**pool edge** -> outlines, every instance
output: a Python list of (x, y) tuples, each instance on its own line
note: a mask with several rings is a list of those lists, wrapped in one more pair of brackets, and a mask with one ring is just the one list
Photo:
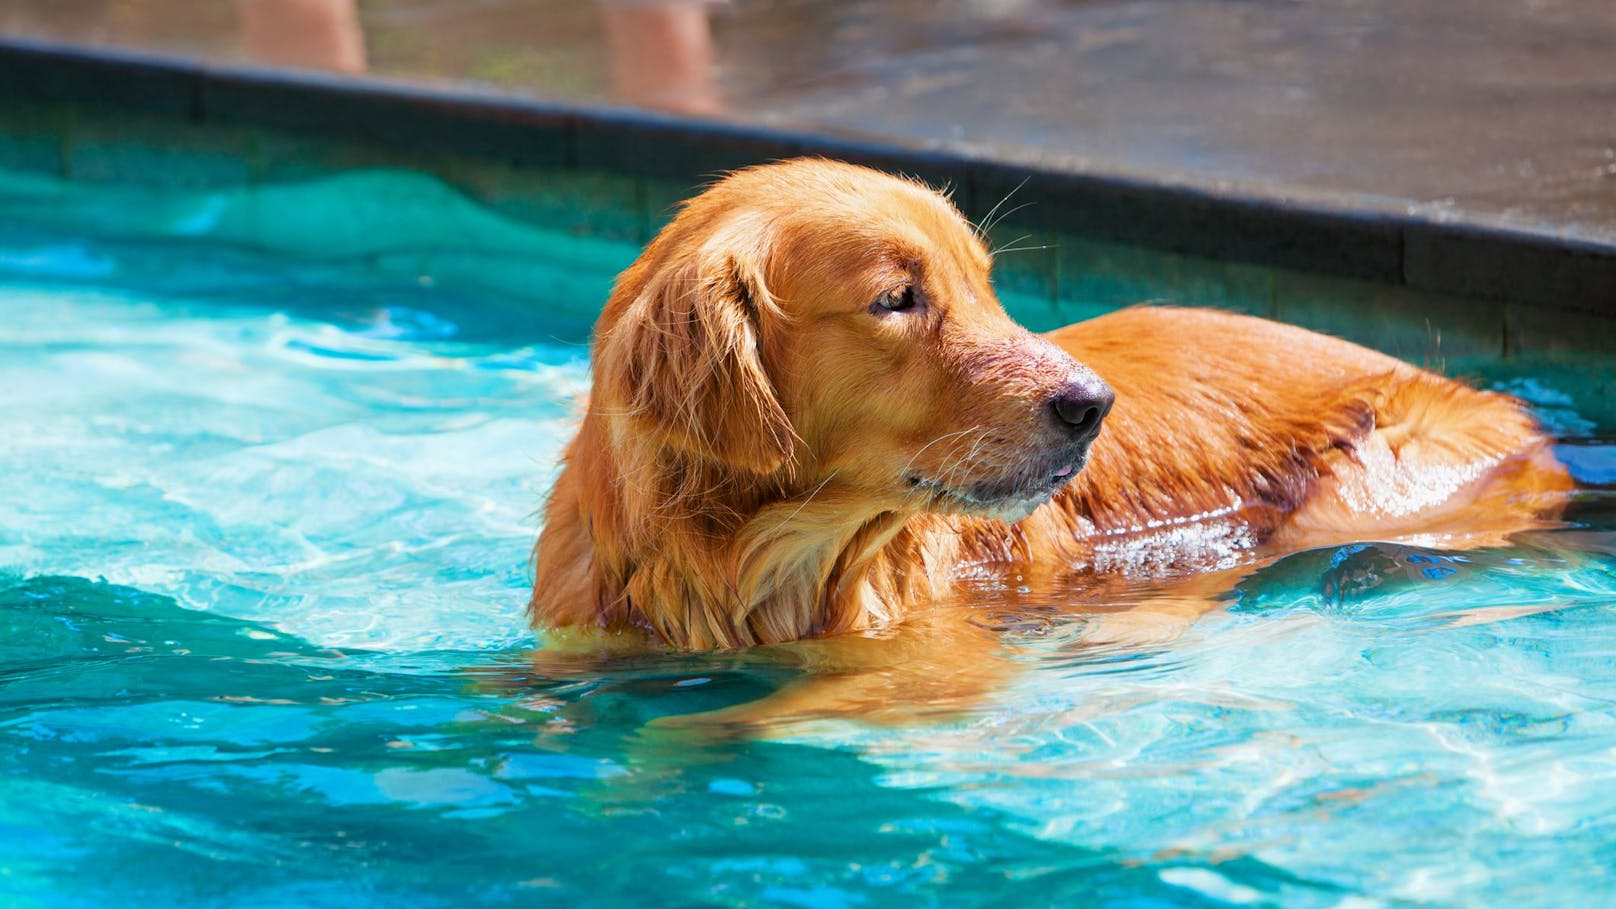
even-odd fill
[(1469, 297), (1520, 306), (1616, 317), (1616, 243), (1453, 213), (1436, 218), (1386, 200), (1326, 194), (1257, 193), (1251, 188), (1159, 175), (1121, 175), (1050, 162), (1019, 162), (950, 147), (918, 147), (867, 136), (810, 133), (622, 108), (564, 103), (473, 89), (246, 67), (156, 54), (0, 37), (0, 100), (142, 114), (191, 124), (268, 128), (525, 165), (596, 171), (696, 186), (729, 169), (780, 158), (815, 154), (863, 163), (950, 187), (961, 209), (976, 220), (1013, 189), (1042, 203), (1017, 214), (1018, 226), (1165, 252), (1371, 282), (1416, 292)]

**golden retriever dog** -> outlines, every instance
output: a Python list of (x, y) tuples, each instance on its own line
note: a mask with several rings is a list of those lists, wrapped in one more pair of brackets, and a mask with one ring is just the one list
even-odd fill
[[(1342, 340), (1247, 316), (1182, 308), (1134, 307), (1040, 336), (1013, 323), (995, 297), (984, 240), (944, 197), (920, 184), (848, 164), (806, 158), (737, 171), (689, 201), (620, 277), (596, 327), (592, 396), (545, 512), (530, 608), (533, 621), (554, 641), (582, 631), (594, 639), (683, 650), (727, 649), (894, 628), (937, 626), (934, 609), (960, 613), (957, 590), (989, 576), (1102, 591), (1109, 573), (1185, 576), (1189, 594), (1158, 610), (1188, 620), (1214, 600), (1195, 572), (1214, 568), (1217, 585), (1264, 556), (1331, 542), (1412, 534), (1503, 534), (1553, 514), (1570, 485), (1545, 436), (1518, 401), (1453, 381)], [(927, 652), (929, 668), (977, 658)], [(883, 650), (870, 664), (908, 657)]]

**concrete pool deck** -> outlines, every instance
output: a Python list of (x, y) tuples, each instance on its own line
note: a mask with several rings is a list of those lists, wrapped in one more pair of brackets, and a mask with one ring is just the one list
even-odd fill
[[(1076, 233), (1207, 257), (1255, 262), (1458, 295), (1609, 314), (1616, 311), (1616, 67), (1616, 8), (1603, 0), (1472, 0), (1462, 11), (1382, 0), (1056, 2), (1052, 0), (878, 0), (670, 5), (698, 16), (672, 51), (610, 21), (613, 14), (655, 4), (417, 0), (305, 0), (324, 11), (325, 45), (275, 46), (250, 11), (270, 0), (237, 4), (18, 2), (0, 12), (0, 38), (23, 50), (0, 69), (3, 94), (50, 102), (106, 94), (120, 107), (159, 108), (183, 118), (355, 133), (400, 145), (467, 146), (511, 158), (665, 177), (680, 195), (692, 177), (737, 164), (802, 152), (840, 154), (951, 184), (967, 212), (979, 215), (1034, 175), (1010, 206), (1018, 227)], [(35, 39), (134, 51), (137, 66), (94, 70), (64, 89), (58, 52), (27, 44)], [(661, 89), (634, 76), (640, 56), (672, 53), (686, 57)], [(401, 124), (393, 103), (414, 94), (438, 113)], [(145, 91), (168, 76), (190, 83)]]
[[(488, 86), (545, 99), (591, 103), (622, 101), (705, 109), (718, 120), (879, 139), (1067, 170), (1242, 188), (1281, 197), (1484, 221), (1616, 247), (1616, 7), (1605, 0), (1472, 0), (1464, 4), (1407, 4), (1397, 0), (1056, 2), (1052, 0), (864, 0), (837, 3), (736, 1), (710, 6), (706, 73), (670, 86), (660, 97), (625, 83), (611, 56), (622, 51), (600, 5), (569, 0), (408, 0), (368, 0), (355, 11), (362, 66), (388, 79)], [(96, 3), (20, 0), (0, 11), (0, 34), (245, 62), (289, 55), (253, 37), (247, 17), (232, 4)], [(339, 51), (329, 51), (329, 66), (355, 68)]]

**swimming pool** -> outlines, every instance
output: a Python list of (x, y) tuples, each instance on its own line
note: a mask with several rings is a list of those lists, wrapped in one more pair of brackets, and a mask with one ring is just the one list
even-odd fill
[[(634, 250), (507, 224), (419, 177), (372, 172), (242, 194), (88, 191), (37, 179), (0, 179), (9, 225), (0, 232), (0, 793), (0, 901), (22, 906), (149, 905), (907, 905), (1585, 905), (1607, 892), (1616, 849), (1616, 430), (1577, 412), (1566, 389), (1539, 375), (1511, 378), (1566, 440), (1560, 450), (1585, 488), (1563, 529), (1527, 534), (1506, 549), (1450, 554), (1403, 541), (1296, 554), (1244, 582), (1229, 610), (1170, 646), (1137, 652), (1081, 646), (1081, 619), (1062, 617), (1005, 635), (1024, 671), (986, 704), (898, 725), (803, 723), (774, 741), (698, 738), (646, 725), (649, 719), (745, 701), (789, 681), (791, 672), (726, 655), (644, 658), (587, 678), (547, 679), (532, 672), (522, 611), (538, 508), (588, 374), (584, 334), (611, 274)], [(539, 310), (510, 295), (519, 286), (547, 301)]]

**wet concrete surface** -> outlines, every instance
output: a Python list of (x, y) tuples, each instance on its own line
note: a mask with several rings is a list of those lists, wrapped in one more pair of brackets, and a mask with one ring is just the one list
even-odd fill
[(1309, 0), (853, 0), (733, 0), (721, 4), (556, 0), (359, 0), (9, 0), (0, 10), (0, 34), (115, 46), (237, 62), (367, 72), (391, 79), (474, 85), (547, 98), (681, 110), (724, 120), (868, 137), (1088, 172), (1235, 190), (1243, 194), (1480, 222), (1616, 246), (1616, 3), (1611, 0)]

